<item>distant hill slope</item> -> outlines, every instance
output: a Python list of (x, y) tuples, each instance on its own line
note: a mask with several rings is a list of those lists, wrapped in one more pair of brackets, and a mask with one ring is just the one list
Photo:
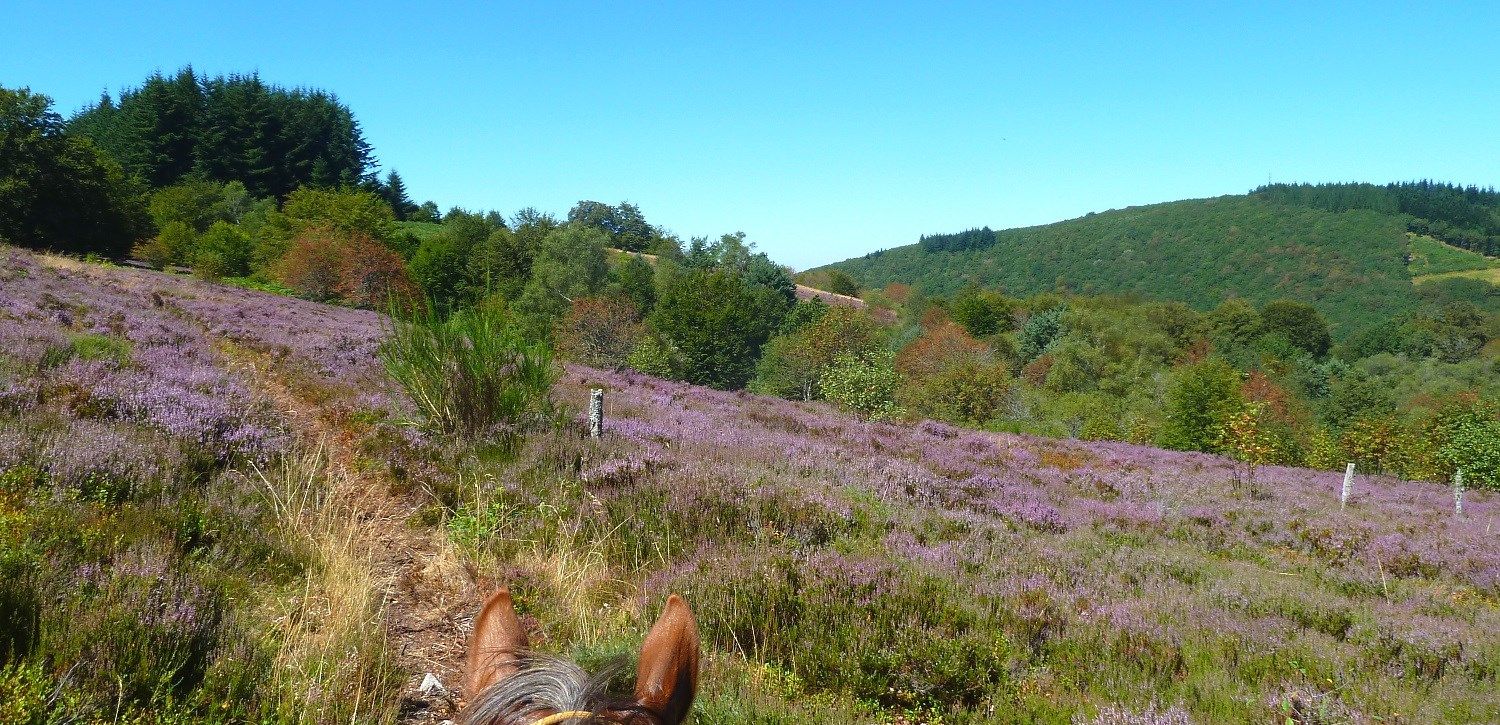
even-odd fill
[(1456, 247), (1429, 236), (1409, 232), (1410, 246), (1410, 260), (1408, 268), (1414, 282), (1419, 284), (1430, 279), (1454, 276), (1469, 276), (1484, 279), (1497, 277), (1495, 273), (1500, 272), (1500, 259), (1494, 259), (1473, 251)]
[(1078, 293), (1133, 293), (1152, 298), (1179, 300), (1201, 309), (1209, 309), (1228, 297), (1239, 296), (1260, 303), (1279, 298), (1299, 299), (1317, 306), (1341, 336), (1413, 308), (1418, 303), (1406, 265), (1407, 219), (1397, 214), (1367, 209), (1338, 211), (1288, 204), (1253, 195), (1179, 201), (1104, 212), (1053, 224), (994, 232), (983, 230), (925, 238), (922, 242), (828, 265), (846, 271), (867, 287), (906, 282), (933, 294), (951, 294), (971, 282), (1019, 295), (1061, 289)]

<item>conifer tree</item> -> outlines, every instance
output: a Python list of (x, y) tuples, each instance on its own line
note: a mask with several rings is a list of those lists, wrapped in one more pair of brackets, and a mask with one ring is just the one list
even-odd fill
[(397, 220), (405, 221), (417, 208), (408, 195), (404, 182), (397, 171), (391, 170), (388, 175), (384, 186), (385, 196), (393, 211)]

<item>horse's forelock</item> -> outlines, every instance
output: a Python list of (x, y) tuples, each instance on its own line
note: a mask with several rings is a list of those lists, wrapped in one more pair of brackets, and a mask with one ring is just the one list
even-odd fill
[[(599, 713), (635, 709), (611, 698), (608, 687), (611, 679), (624, 668), (624, 661), (612, 662), (593, 676), (571, 661), (546, 655), (526, 654), (521, 657), (519, 670), (474, 696), (461, 718), (462, 725), (528, 725), (548, 712), (579, 711)], [(608, 722), (597, 717), (584, 721), (572, 721), (568, 725)]]

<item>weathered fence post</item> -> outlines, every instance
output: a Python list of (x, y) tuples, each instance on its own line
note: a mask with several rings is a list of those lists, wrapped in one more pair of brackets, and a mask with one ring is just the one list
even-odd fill
[(590, 390), (589, 421), (589, 432), (591, 437), (597, 439), (602, 436), (603, 426), (603, 399), (604, 393), (603, 389), (595, 388)]
[(1340, 503), (1341, 509), (1345, 507), (1353, 489), (1353, 477), (1355, 469), (1355, 464), (1351, 462), (1347, 464), (1340, 495)]
[(1454, 510), (1456, 516), (1462, 516), (1463, 512), (1463, 497), (1464, 493), (1463, 474), (1461, 469), (1457, 469), (1454, 474), (1453, 483)]

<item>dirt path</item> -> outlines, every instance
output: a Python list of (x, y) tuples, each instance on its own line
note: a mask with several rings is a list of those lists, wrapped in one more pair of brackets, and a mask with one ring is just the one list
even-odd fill
[[(267, 355), (210, 332), (208, 324), (175, 304), (174, 312), (199, 323), (234, 370), (279, 412), (301, 447), (309, 450), (321, 447), (328, 459), (329, 476), (347, 479), (358, 493), (351, 502), (360, 525), (358, 548), (366, 554), (379, 591), (383, 591), (383, 613), (390, 650), (407, 679), (402, 688), (400, 724), (439, 723), (456, 715), (456, 705), (449, 693), (422, 693), (419, 688), (426, 674), (434, 674), (446, 690), (458, 686), (466, 639), (475, 609), (483, 598), (471, 574), (456, 560), (441, 530), (415, 519), (429, 499), (421, 491), (402, 493), (387, 472), (362, 460), (359, 447), (372, 428), (317, 402)], [(164, 278), (154, 272), (110, 270), (62, 256), (42, 255), (37, 259), (50, 267), (76, 274), (86, 274), (99, 282), (139, 295), (144, 303), (171, 305), (171, 295), (156, 296)]]
[(384, 617), (391, 651), (399, 668), (409, 675), (402, 689), (400, 723), (439, 723), (456, 715), (456, 700), (447, 692), (423, 693), (419, 688), (428, 672), (436, 676), (445, 689), (458, 686), (464, 651), (464, 642), (479, 595), (472, 575), (452, 555), (442, 531), (415, 519), (428, 500), (424, 493), (399, 493), (386, 471), (361, 463), (360, 442), (369, 432), (368, 427), (311, 401), (276, 372), (276, 365), (260, 354), (225, 341), (222, 346), (232, 363), (282, 415), (304, 446), (324, 446), (331, 475), (349, 477), (360, 493), (353, 502), (371, 567), (384, 594)]

